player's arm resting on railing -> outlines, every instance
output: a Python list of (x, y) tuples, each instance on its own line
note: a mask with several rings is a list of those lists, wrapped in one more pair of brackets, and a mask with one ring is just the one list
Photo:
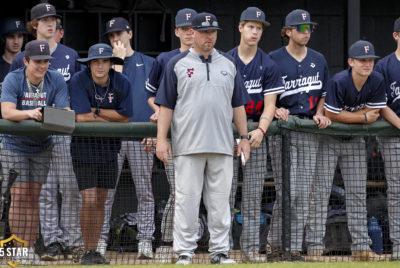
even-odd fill
[(366, 107), (364, 109), (353, 112), (345, 111), (343, 110), (339, 113), (338, 114), (330, 112), (331, 111), (325, 110), (325, 115), (333, 121), (344, 123), (372, 123), (376, 121), (379, 116), (379, 113), (380, 109)]
[[(101, 109), (100, 107), (98, 115), (97, 116), (102, 118), (110, 122), (129, 122), (129, 117), (122, 115), (115, 110), (113, 109)], [(92, 107), (92, 112), (96, 112), (96, 108)]]
[(259, 122), (258, 128), (250, 132), (249, 135), (251, 136), (250, 143), (252, 149), (258, 148), (262, 141), (262, 140), (266, 133), (274, 117), (275, 111), (275, 106), (277, 95), (278, 94), (267, 94), (269, 95), (264, 95), (264, 107), (263, 112), (260, 117)]
[(165, 106), (161, 105), (160, 108), (159, 116), (157, 124), (157, 135), (156, 154), (159, 159), (163, 162), (167, 164), (168, 164), (168, 156), (172, 158), (172, 154), (171, 147), (167, 140), (168, 131), (171, 123), (173, 114), (173, 110)]
[(381, 116), (388, 121), (394, 126), (399, 129), (400, 129), (400, 119), (394, 111), (393, 113), (393, 110), (387, 106), (387, 107), (381, 109), (380, 112)]
[(319, 129), (323, 129), (327, 127), (331, 124), (331, 120), (326, 116), (325, 117), (324, 109), (325, 97), (321, 97), (317, 105), (316, 112), (316, 113), (313, 117), (314, 122), (318, 125)]
[[(247, 119), (245, 109), (243, 105), (242, 106), (234, 107), (233, 110), (233, 120), (236, 127), (240, 136), (246, 135), (248, 134), (247, 123)], [(240, 143), (238, 145), (237, 156), (240, 156), (240, 152), (244, 152), (245, 156), (245, 161), (246, 163), (249, 158), (250, 154), (250, 145), (249, 140), (245, 139), (241, 139)]]
[(3, 119), (5, 119), (13, 121), (20, 121), (28, 119), (34, 119), (38, 121), (42, 121), (42, 115), (41, 111), (42, 107), (30, 110), (19, 110), (16, 108), (16, 104), (12, 102), (2, 102), (1, 105), (1, 110)]

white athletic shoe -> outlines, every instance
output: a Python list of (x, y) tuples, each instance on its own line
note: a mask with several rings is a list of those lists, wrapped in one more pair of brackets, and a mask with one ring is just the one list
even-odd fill
[(152, 242), (149, 240), (143, 240), (138, 242), (138, 258), (141, 259), (153, 259), (153, 255)]
[(211, 258), (211, 264), (234, 264), (237, 262), (232, 259), (228, 258), (225, 254), (221, 253), (220, 253), (215, 256)]
[(181, 265), (188, 265), (192, 263), (192, 258), (190, 256), (184, 255), (180, 255), (178, 258), (178, 262), (177, 260), (176, 264)]
[(101, 238), (100, 240), (99, 238), (97, 249), (96, 251), (100, 253), (101, 255), (101, 256), (105, 257), (106, 253), (107, 247), (108, 244), (107, 244), (106, 240)]
[(173, 250), (171, 246), (161, 246), (156, 249), (156, 253), (155, 258), (157, 263), (172, 263), (176, 261), (177, 259), (177, 257)]

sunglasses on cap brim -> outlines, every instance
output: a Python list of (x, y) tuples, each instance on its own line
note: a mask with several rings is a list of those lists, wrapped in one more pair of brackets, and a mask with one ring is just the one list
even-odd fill
[(309, 24), (301, 24), (299, 25), (292, 26), (287, 28), (291, 29), (295, 29), (299, 32), (304, 33), (307, 31), (310, 33), (312, 33), (315, 29), (315, 25)]

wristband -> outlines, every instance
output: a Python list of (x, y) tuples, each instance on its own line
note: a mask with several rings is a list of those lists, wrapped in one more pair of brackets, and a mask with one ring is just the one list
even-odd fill
[[(266, 120), (271, 123), (271, 121), (268, 117), (262, 116), (261, 115), (260, 120), (262, 119)], [(265, 134), (264, 133), (264, 135), (265, 135)]]
[(368, 118), (366, 113), (364, 113), (365, 121), (365, 123), (368, 123)]
[(261, 131), (264, 137), (266, 134), (266, 132), (260, 127), (256, 128)]

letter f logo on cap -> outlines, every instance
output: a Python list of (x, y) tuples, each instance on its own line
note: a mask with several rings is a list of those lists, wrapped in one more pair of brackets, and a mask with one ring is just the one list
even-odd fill
[(110, 29), (112, 26), (115, 22), (115, 20), (110, 20), (109, 25)]
[(16, 28), (18, 29), (21, 23), (21, 22), (17, 20), (18, 21), (15, 21)]
[(40, 44), (39, 47), (41, 52), (43, 52), (45, 48), (45, 45), (44, 44)]
[(48, 12), (49, 12), (51, 8), (51, 5), (49, 4), (44, 5), (46, 6), (47, 13)]
[(205, 16), (206, 21), (209, 22), (211, 18), (211, 16)]
[(186, 19), (187, 21), (190, 20), (191, 16), (191, 13), (186, 13), (185, 16), (186, 14)]
[(302, 19), (305, 20), (306, 20), (307, 16), (307, 14), (306, 13), (302, 13)]
[(104, 50), (103, 46), (102, 48), (101, 46), (98, 51), (99, 51), (99, 55), (100, 53), (101, 55)]
[(257, 10), (256, 15), (257, 18), (261, 16), (261, 12), (259, 10), (258, 12)]
[(370, 50), (369, 46), (364, 46), (365, 53), (368, 54), (369, 50)]

